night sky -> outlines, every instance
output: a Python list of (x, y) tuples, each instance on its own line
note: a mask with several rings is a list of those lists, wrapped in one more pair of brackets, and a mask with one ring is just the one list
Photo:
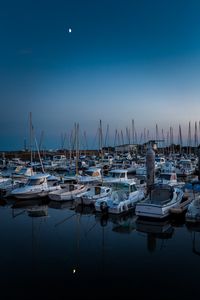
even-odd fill
[(32, 112), (33, 123), (37, 140), (44, 133), (44, 147), (49, 148), (61, 148), (61, 135), (69, 136), (76, 121), (80, 125), (80, 136), (87, 135), (89, 149), (94, 147), (100, 119), (102, 120), (104, 136), (109, 125), (110, 145), (114, 143), (114, 133), (116, 129), (125, 133), (126, 127), (130, 128), (133, 118), (138, 137), (145, 127), (153, 137), (156, 125), (167, 134), (171, 125), (176, 133), (179, 124), (181, 124), (183, 133), (187, 136), (188, 122), (193, 127), (200, 119), (200, 1), (168, 0), (103, 0), (99, 1), (85, 0), (42, 0), (0, 1), (0, 35), (1, 41), (0, 54), (0, 150), (23, 149), (24, 139), (29, 140), (29, 112)]

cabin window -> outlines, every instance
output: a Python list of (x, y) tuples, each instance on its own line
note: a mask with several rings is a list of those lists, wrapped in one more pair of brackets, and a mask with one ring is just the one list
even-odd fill
[(130, 187), (130, 191), (133, 192), (137, 190), (136, 186), (135, 185), (131, 185)]
[(100, 193), (100, 187), (96, 186), (95, 189), (95, 195), (101, 194)]
[(69, 185), (69, 191), (73, 191), (74, 189), (74, 185)]

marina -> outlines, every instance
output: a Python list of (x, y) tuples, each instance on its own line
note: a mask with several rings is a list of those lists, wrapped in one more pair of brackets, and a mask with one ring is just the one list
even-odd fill
[[(45, 159), (41, 159), (43, 166), (39, 168), (39, 160), (35, 161), (33, 169), (34, 175), (29, 174), (17, 179), (18, 187), (16, 188), (16, 177), (11, 177), (17, 170), (12, 166), (17, 165), (19, 170), (29, 164), (28, 160), (7, 158), (7, 163), (1, 169), (2, 178), (0, 182), (1, 196), (0, 208), (1, 228), (1, 255), (0, 259), (1, 273), (0, 284), (3, 295), (10, 299), (19, 295), (22, 298), (31, 293), (32, 297), (54, 297), (61, 299), (63, 294), (69, 293), (71, 299), (80, 299), (84, 294), (84, 299), (101, 299), (110, 295), (117, 299), (124, 296), (125, 291), (129, 294), (137, 294), (142, 299), (195, 299), (191, 293), (191, 288), (196, 294), (198, 290), (198, 279), (200, 275), (200, 226), (199, 217), (195, 219), (188, 218), (187, 210), (188, 206), (194, 204), (197, 211), (199, 203), (198, 156), (191, 176), (177, 177), (174, 169), (169, 169), (169, 157), (165, 156), (165, 161), (158, 171), (154, 164), (159, 154), (148, 150), (143, 158), (146, 162), (146, 176), (139, 176), (134, 172), (128, 173), (125, 166), (128, 158), (121, 158), (123, 163), (115, 165), (115, 156), (109, 171), (103, 169), (103, 165), (97, 156), (93, 162), (92, 174), (86, 170), (92, 170), (88, 163), (83, 165), (80, 160), (89, 161), (90, 157), (81, 157), (78, 163), (74, 160), (75, 165), (80, 166), (78, 172), (70, 173), (64, 168), (70, 163), (66, 157), (60, 156), (63, 163), (58, 163), (64, 171), (59, 172), (54, 169), (45, 168)], [(150, 211), (142, 217), (138, 212), (143, 203), (159, 211), (160, 217), (151, 216)], [(6, 181), (9, 182), (9, 195), (2, 192)], [(179, 160), (173, 160), (173, 166), (178, 166)], [(102, 208), (102, 203), (107, 204), (109, 209)], [(14, 182), (12, 190), (10, 186), (10, 179)], [(137, 163), (133, 158), (132, 163), (137, 167)], [(185, 197), (184, 204), (181, 197)], [(177, 279), (172, 283), (173, 278)], [(98, 178), (101, 173), (102, 177)]]
[(1, 1), (0, 20), (0, 34), (1, 38), (0, 57), (0, 243), (0, 294), (2, 300), (85, 300), (199, 300), (200, 258), (200, 96), (200, 16), (200, 1), (114, 0), (104, 1), (84, 0), (51, 0), (45, 1), (12, 0)]

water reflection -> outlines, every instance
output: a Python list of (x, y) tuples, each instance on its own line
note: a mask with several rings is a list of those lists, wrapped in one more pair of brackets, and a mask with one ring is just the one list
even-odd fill
[(137, 216), (132, 212), (127, 213), (129, 214), (121, 215), (114, 215), (106, 214), (104, 215), (97, 213), (95, 215), (96, 220), (99, 222), (102, 227), (104, 227), (108, 225), (108, 224), (112, 224), (112, 231), (117, 233), (124, 234), (128, 234), (134, 231), (135, 231), (135, 222), (137, 218)]
[[(4, 202), (0, 208), (2, 226), (1, 237), (2, 243), (0, 264), (1, 268), (1, 288), (5, 290), (12, 286), (13, 298), (20, 285), (22, 292), (26, 286), (28, 293), (34, 291), (39, 294), (38, 285), (46, 297), (50, 297), (52, 292), (56, 294), (55, 299), (59, 298), (59, 292), (72, 293), (76, 299), (80, 298), (78, 294), (80, 291), (87, 299), (92, 298), (101, 292), (102, 298), (108, 293), (114, 296), (118, 296), (122, 290), (128, 293), (135, 291), (141, 299), (149, 299), (151, 295), (158, 295), (153, 299), (170, 299), (171, 294), (177, 299), (186, 297), (191, 299), (189, 295), (188, 284), (196, 293), (198, 288), (198, 279), (200, 275), (200, 226), (185, 223), (184, 217), (179, 220), (152, 221), (140, 219), (133, 212), (122, 216), (96, 214), (93, 207), (74, 207), (73, 202), (64, 202), (60, 203), (51, 201), (45, 203), (40, 201), (10, 201), (6, 206)], [(48, 216), (44, 217), (30, 218), (27, 212), (28, 209), (47, 205)], [(181, 290), (177, 291), (177, 286), (181, 286)], [(172, 285), (172, 278), (177, 278)]]
[(95, 209), (94, 206), (90, 205), (92, 206), (86, 205), (86, 206), (79, 204), (80, 205), (76, 205), (75, 208), (75, 212), (79, 213), (77, 214), (86, 215), (93, 214), (95, 213)]
[(35, 199), (33, 200), (18, 200), (13, 203), (11, 207), (12, 209), (12, 217), (14, 218), (22, 214), (27, 213), (28, 216), (33, 217), (47, 217), (48, 215), (48, 201), (43, 199)]
[(74, 202), (73, 200), (65, 201), (56, 201), (50, 200), (48, 204), (49, 208), (58, 209), (74, 209)]
[(200, 222), (193, 222), (195, 223), (190, 222), (186, 222), (186, 227), (188, 230), (192, 235), (192, 252), (197, 255), (200, 256)]
[(193, 235), (192, 248), (192, 252), (197, 255), (200, 256), (200, 232), (194, 232)]
[(149, 252), (154, 252), (156, 249), (157, 243), (157, 239), (163, 240), (171, 239), (174, 233), (174, 229), (170, 223), (170, 221), (168, 220), (161, 221), (155, 220), (157, 221), (150, 220), (146, 220), (138, 218), (136, 221), (136, 230), (139, 232), (146, 233), (147, 237), (147, 248)]

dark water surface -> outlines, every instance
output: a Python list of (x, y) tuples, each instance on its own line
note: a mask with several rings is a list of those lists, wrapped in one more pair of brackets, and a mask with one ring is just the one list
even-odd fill
[(185, 223), (184, 218), (177, 220), (170, 220), (163, 222), (148, 222), (137, 219), (134, 214), (125, 217), (101, 218), (89, 209), (80, 209), (75, 211), (72, 203), (61, 205), (51, 202), (41, 207), (47, 215), (39, 217), (28, 215), (28, 209), (39, 203), (31, 201), (16, 202), (10, 200), (7, 202), (1, 201), (0, 212), (0, 219), (1, 223), (0, 232), (1, 247), (0, 252), (0, 289), (2, 299), (47, 299), (51, 298), (58, 299), (136, 299), (199, 299), (200, 291), (200, 226), (190, 227)]

